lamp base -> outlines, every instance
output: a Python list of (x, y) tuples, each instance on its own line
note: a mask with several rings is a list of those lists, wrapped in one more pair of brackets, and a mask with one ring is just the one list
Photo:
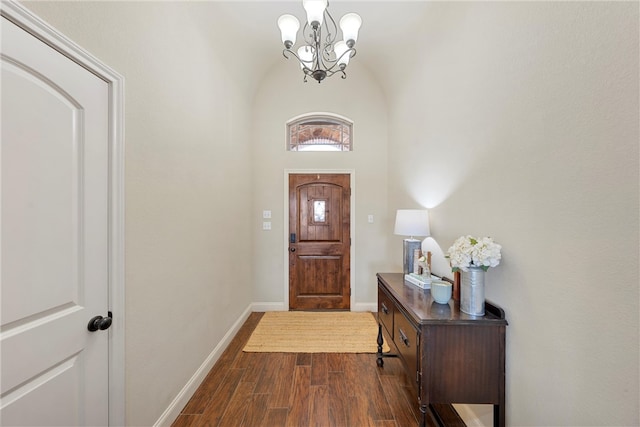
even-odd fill
[(403, 239), (403, 270), (404, 274), (409, 274), (414, 272), (414, 263), (416, 260), (414, 256), (416, 250), (421, 250), (422, 241), (415, 239)]

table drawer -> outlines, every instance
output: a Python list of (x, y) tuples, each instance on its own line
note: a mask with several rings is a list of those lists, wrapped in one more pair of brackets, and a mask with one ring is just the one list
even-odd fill
[(407, 371), (411, 378), (415, 378), (415, 374), (418, 370), (418, 363), (419, 335), (417, 330), (409, 321), (401, 311), (397, 310), (394, 313), (394, 341), (401, 357), (404, 361), (407, 367)]
[(394, 325), (393, 321), (394, 317), (394, 303), (390, 298), (383, 290), (379, 288), (378, 291), (378, 317), (379, 321), (385, 328), (391, 339), (393, 339), (394, 335)]

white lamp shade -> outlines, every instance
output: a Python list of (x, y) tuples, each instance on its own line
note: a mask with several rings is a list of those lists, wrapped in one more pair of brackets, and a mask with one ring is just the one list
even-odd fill
[(299, 20), (294, 16), (289, 14), (285, 14), (280, 16), (277, 22), (279, 28), (281, 32), (282, 41), (285, 45), (287, 41), (291, 41), (291, 45), (295, 44), (297, 35), (297, 31), (299, 30), (300, 26)]
[(362, 24), (362, 19), (358, 14), (354, 13), (348, 13), (343, 16), (340, 21), (339, 25), (342, 31), (343, 35), (343, 40), (347, 42), (352, 39), (354, 45), (357, 40), (359, 30)]
[(306, 12), (307, 16), (307, 21), (309, 25), (313, 27), (312, 23), (316, 22), (321, 26), (323, 22), (324, 12), (328, 4), (327, 0), (303, 0), (303, 6)]
[(297, 52), (299, 57), (303, 64), (300, 64), (302, 70), (305, 66), (310, 69), (312, 68), (313, 60), (313, 55), (314, 51), (313, 47), (306, 45), (299, 47)]
[(336, 59), (338, 60), (338, 64), (344, 64), (345, 66), (348, 65), (349, 60), (351, 55), (350, 54), (345, 54), (345, 55), (341, 57), (349, 48), (348, 47), (344, 41), (340, 41), (335, 44), (334, 50), (336, 55)]
[(430, 236), (429, 219), (427, 210), (412, 210), (402, 209), (397, 211), (395, 225), (394, 234), (406, 236), (421, 236), (426, 237)]

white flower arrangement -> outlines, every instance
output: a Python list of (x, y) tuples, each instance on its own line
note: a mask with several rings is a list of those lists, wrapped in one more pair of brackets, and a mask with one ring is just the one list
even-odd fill
[(501, 245), (494, 242), (492, 238), (488, 237), (477, 239), (472, 236), (468, 235), (459, 237), (447, 251), (447, 256), (450, 260), (453, 272), (462, 271), (468, 271), (469, 267), (479, 267), (486, 271), (491, 267), (499, 265), (501, 258)]

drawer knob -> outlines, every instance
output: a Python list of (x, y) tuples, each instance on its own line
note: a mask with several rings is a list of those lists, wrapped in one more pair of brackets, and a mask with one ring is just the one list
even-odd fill
[(381, 308), (384, 314), (389, 314), (389, 313), (388, 309), (384, 303), (381, 303)]
[(410, 347), (410, 343), (408, 338), (404, 332), (400, 327), (399, 330), (399, 331), (401, 338), (402, 341), (405, 346)]

